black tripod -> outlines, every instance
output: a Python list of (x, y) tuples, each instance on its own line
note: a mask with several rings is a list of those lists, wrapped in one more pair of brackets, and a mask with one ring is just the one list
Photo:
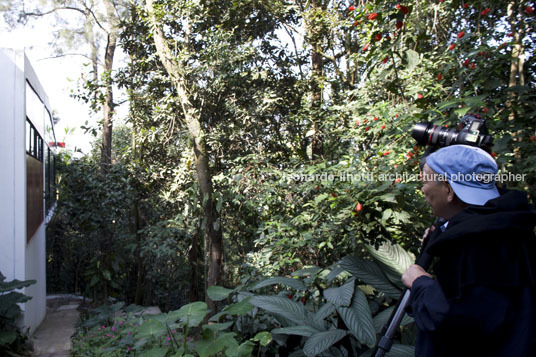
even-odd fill
[[(382, 335), (375, 349), (373, 356), (378, 357), (383, 357), (388, 352), (389, 352), (393, 343), (394, 336), (404, 316), (406, 308), (410, 298), (410, 289), (406, 288), (402, 293), (394, 310), (387, 323), (383, 328), (381, 334)], [(425, 240), (423, 241), (423, 245), (420, 253), (416, 260), (416, 264), (427, 270), (432, 262), (433, 257), (427, 253), (426, 254), (425, 248), (431, 238), (440, 232), (439, 226), (445, 222), (444, 220), (438, 218), (434, 223), (435, 229), (434, 231), (429, 233)]]

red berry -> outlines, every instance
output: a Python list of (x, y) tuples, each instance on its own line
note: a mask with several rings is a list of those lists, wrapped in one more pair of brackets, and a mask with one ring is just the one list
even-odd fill
[(383, 65), (384, 64), (389, 60), (389, 58), (387, 55), (382, 61)]
[(417, 93), (417, 98), (420, 99), (424, 98), (424, 96), (423, 95), (419, 93), (418, 95)]
[(468, 3), (465, 3), (463, 7), (466, 9), (468, 9), (469, 5)]
[(399, 177), (398, 178), (397, 177), (395, 181), (397, 182), (395, 183), (400, 183), (401, 182), (401, 178)]
[(377, 18), (378, 14), (377, 13), (373, 13), (369, 15), (368, 18), (369, 20), (373, 20)]
[(332, 197), (336, 198), (337, 196), (337, 194), (333, 192), (332, 194), (331, 192)]
[(466, 32), (462, 31), (458, 33), (457, 38), (460, 39), (464, 37), (465, 33)]
[(305, 297), (302, 297), (301, 301), (304, 305), (306, 301)]
[(354, 28), (355, 27), (359, 24), (358, 23), (356, 20), (353, 24)]
[(475, 69), (476, 65), (475, 63), (471, 63), (470, 65), (470, 69)]
[(399, 29), (403, 27), (404, 23), (401, 21), (397, 21), (395, 26), (396, 26), (397, 29)]
[(356, 205), (355, 210), (358, 212), (362, 210), (362, 204), (358, 202)]
[(388, 150), (384, 152), (383, 155), (386, 156), (390, 154), (390, 151)]
[(381, 127), (381, 129), (385, 129), (386, 125), (384, 123)]
[(363, 51), (367, 51), (369, 47), (369, 44), (366, 44), (362, 49)]
[(355, 10), (355, 7), (353, 6), (349, 6), (348, 11), (350, 12)]
[(529, 15), (533, 13), (534, 12), (534, 8), (533, 8), (530, 6), (526, 6), (525, 11), (526, 14)]
[(396, 8), (405, 15), (409, 13), (409, 9), (408, 7), (403, 5), (398, 4), (397, 3)]
[(490, 12), (490, 8), (485, 8), (487, 9), (482, 10), (480, 14), (481, 16), (485, 16), (486, 15)]
[(373, 120), (376, 121), (380, 119), (378, 117), (374, 117)]
[(368, 131), (370, 128), (368, 125), (365, 129), (365, 131)]
[(496, 152), (492, 152), (491, 155), (492, 157), (496, 157), (498, 154)]
[(471, 60), (467, 59), (463, 62), (463, 66), (468, 66), (470, 62), (470, 61)]
[(483, 113), (486, 114), (488, 112), (488, 108), (483, 108)]
[(456, 46), (456, 44), (452, 43), (454, 44), (452, 44), (447, 48), (450, 50), (454, 50), (454, 49)]
[(437, 76), (437, 80), (440, 81), (444, 78), (443, 77), (441, 73), (440, 72)]
[(382, 37), (382, 34), (381, 33), (377, 33), (374, 38), (376, 42), (377, 41), (380, 41)]

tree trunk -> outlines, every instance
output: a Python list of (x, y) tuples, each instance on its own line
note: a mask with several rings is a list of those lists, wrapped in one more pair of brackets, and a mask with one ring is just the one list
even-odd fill
[[(524, 85), (524, 47), (522, 42), (523, 34), (523, 29), (519, 27), (516, 17), (521, 11), (521, 5), (515, 1), (511, 1), (508, 5), (508, 15), (514, 40), (514, 44), (512, 50), (512, 56), (510, 68), (509, 87), (510, 88), (520, 85)], [(508, 99), (506, 105), (510, 112), (508, 120), (514, 120), (516, 116), (516, 111), (515, 104), (518, 98), (517, 93), (511, 90), (508, 94)]]
[(105, 100), (103, 104), (104, 117), (103, 126), (103, 132), (101, 154), (101, 167), (105, 173), (111, 163), (112, 151), (112, 130), (114, 110), (113, 95), (113, 86), (112, 73), (114, 56), (117, 43), (118, 32), (117, 19), (113, 3), (109, 0), (105, 0), (106, 13), (110, 24), (110, 29), (107, 38), (107, 42), (105, 54), (104, 69), (103, 78), (104, 76)]
[(322, 25), (316, 22), (317, 14), (323, 10), (322, 0), (312, 0), (311, 8), (306, 25), (307, 36), (311, 44), (312, 49), (311, 57), (312, 73), (310, 82), (311, 98), (311, 121), (312, 125), (311, 146), (311, 159), (315, 160), (323, 157), (323, 134), (321, 129), (321, 125), (323, 117), (322, 113), (323, 85), (324, 63), (322, 52), (322, 47), (325, 36), (325, 30)]
[(199, 235), (197, 231), (192, 238), (192, 243), (191, 248), (189, 252), (190, 272), (190, 277), (189, 300), (190, 302), (194, 302), (199, 300), (199, 295), (198, 272), (198, 265), (199, 267), (198, 261)]
[[(220, 218), (212, 198), (213, 190), (204, 131), (201, 125), (199, 110), (193, 107), (186, 88), (190, 88), (185, 77), (181, 62), (176, 60), (167, 44), (162, 30), (155, 16), (153, 4), (153, 0), (147, 0), (146, 9), (152, 23), (152, 33), (158, 56), (171, 79), (177, 91), (177, 95), (182, 107), (185, 122), (191, 139), (192, 139), (195, 158), (195, 165), (200, 193), (200, 200), (202, 205), (206, 223), (206, 233), (209, 243), (209, 267), (207, 277), (207, 287), (221, 284), (222, 278), (224, 250)], [(206, 294), (206, 301), (212, 313), (216, 313), (216, 305)]]

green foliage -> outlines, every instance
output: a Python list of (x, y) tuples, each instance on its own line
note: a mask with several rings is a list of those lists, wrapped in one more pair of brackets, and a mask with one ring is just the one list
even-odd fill
[[(280, 289), (277, 295), (255, 295), (248, 302), (276, 317), (274, 323), (277, 327), (271, 330), (273, 336), (301, 336), (301, 342), (296, 345), (295, 340), (287, 339), (280, 342), (283, 348), (288, 352), (301, 351), (308, 356), (313, 356), (325, 354), (336, 355), (348, 353), (352, 355), (367, 355), (375, 345), (377, 337), (393, 309), (392, 303), (399, 297), (402, 290), (400, 283), (401, 272), (415, 259), (399, 246), (385, 243), (378, 251), (371, 246), (367, 246), (374, 260), (355, 257), (345, 257), (337, 264), (329, 268), (300, 271), (294, 272), (295, 279), (287, 278), (304, 284), (307, 289), (288, 290), (284, 288), (288, 286), (287, 280), (271, 278), (269, 284), (255, 284), (254, 290), (270, 286), (278, 280)], [(406, 316), (401, 324), (402, 341), (412, 341), (413, 331), (407, 327), (413, 320)], [(398, 341), (394, 350), (403, 355), (413, 355), (414, 349)], [(385, 264), (388, 255), (395, 259)]]
[(0, 271), (0, 352), (2, 355), (15, 356), (26, 353), (28, 349), (26, 342), (28, 338), (27, 332), (23, 333), (17, 325), (17, 321), (21, 313), (21, 309), (18, 304), (26, 302), (32, 298), (14, 290), (25, 288), (37, 282), (34, 280), (24, 280), (26, 281), (13, 280), (6, 283), (5, 277)]
[[(202, 324), (208, 313), (207, 306), (204, 302), (195, 302), (181, 307), (180, 309), (157, 315), (144, 315), (142, 307), (133, 305), (124, 307), (124, 303), (119, 303), (109, 306), (105, 305), (91, 311), (90, 316), (82, 323), (73, 339), (73, 345), (71, 352), (75, 355), (85, 355), (120, 356), (128, 355), (147, 356), (195, 356), (206, 357), (224, 354), (226, 356), (251, 356), (255, 349), (260, 350), (271, 342), (271, 335), (267, 332), (260, 333), (249, 339), (241, 340), (237, 333), (232, 331), (234, 322)], [(245, 310), (235, 308), (238, 304), (233, 304), (226, 307), (227, 315), (237, 315), (249, 312), (253, 309), (252, 304)]]

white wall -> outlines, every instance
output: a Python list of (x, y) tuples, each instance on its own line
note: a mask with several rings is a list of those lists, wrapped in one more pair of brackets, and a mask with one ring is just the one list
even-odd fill
[[(23, 306), (24, 313), (23, 324), (33, 332), (43, 320), (46, 312), (45, 232), (44, 220), (31, 241), (27, 245), (26, 228), (26, 172), (25, 127), (26, 118), (25, 109), (25, 97), (26, 77), (29, 73), (29, 80), (34, 83), (37, 79), (22, 50), (12, 50), (0, 49), (0, 110), (1, 116), (0, 129), (0, 270), (8, 281), (15, 279), (22, 280), (35, 279), (39, 282), (23, 290), (26, 295), (32, 296), (32, 300)], [(37, 83), (37, 87), (41, 90), (41, 85)]]

